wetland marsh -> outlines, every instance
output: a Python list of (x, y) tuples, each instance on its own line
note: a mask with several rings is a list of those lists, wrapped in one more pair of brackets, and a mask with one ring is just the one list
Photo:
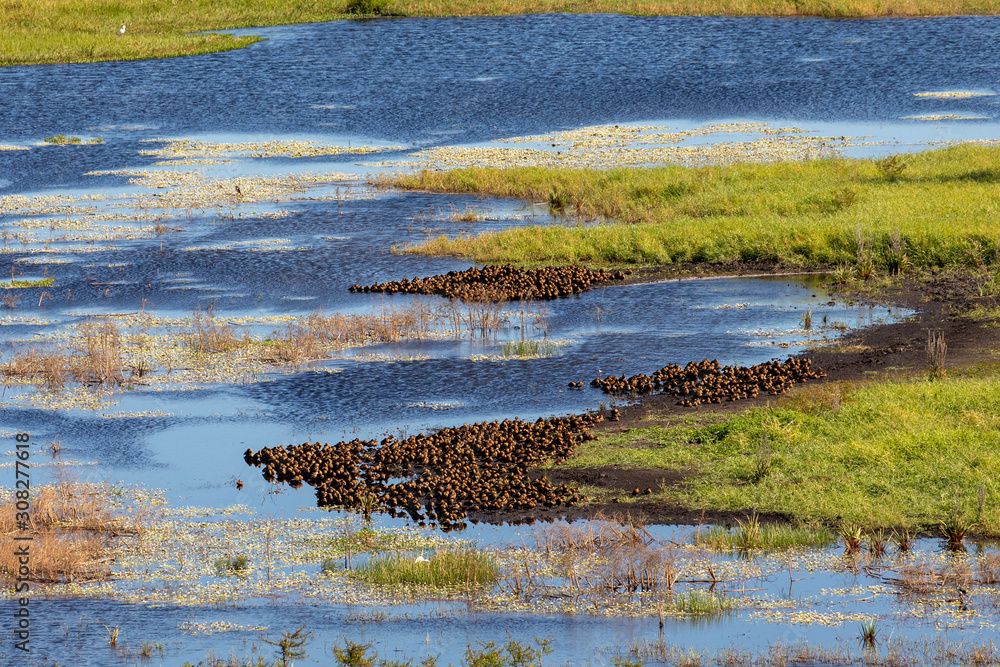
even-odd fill
[[(1000, 72), (995, 17), (844, 21), (554, 15), (334, 22), (251, 30), (266, 39), (244, 49), (165, 60), (0, 68), (0, 248), (3, 406), (0, 428), (11, 444), (0, 467), (13, 477), (19, 451), (29, 451), (35, 490), (36, 577), (32, 580), (32, 656), (27, 660), (0, 634), (0, 659), (13, 664), (256, 664), (276, 658), (274, 641), (308, 630), (307, 664), (346, 663), (344, 656), (405, 662), (573, 664), (997, 663), (999, 500), (996, 459), (1000, 297), (997, 89)], [(275, 450), (318, 442), (397, 460), (358, 459), (366, 477), (337, 457), (320, 462), (308, 446), (302, 467), (273, 465)], [(413, 519), (387, 516), (386, 488), (406, 507), (408, 478), (446, 466)], [(699, 362), (689, 386), (646, 392), (637, 378)], [(814, 359), (792, 382), (749, 384), (791, 354)], [(475, 477), (484, 497), (501, 487), (509, 497), (533, 488), (538, 508), (464, 496)], [(342, 483), (320, 491), (352, 510), (318, 508), (312, 483), (326, 476)], [(4, 499), (2, 548), (11, 552), (16, 496)], [(701, 394), (708, 371), (743, 383), (716, 395)], [(943, 329), (948, 347), (928, 356), (928, 327)], [(546, 445), (504, 450), (529, 430)], [(513, 261), (538, 273), (470, 267)], [(484, 274), (502, 288), (454, 287)], [(19, 432), (31, 432), (30, 448), (14, 449)], [(7, 593), (3, 615), (20, 603)]]

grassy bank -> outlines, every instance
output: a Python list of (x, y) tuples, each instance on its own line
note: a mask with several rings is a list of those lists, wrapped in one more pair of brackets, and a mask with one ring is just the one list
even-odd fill
[[(258, 40), (254, 37), (234, 38), (228, 35), (190, 34), (203, 31), (324, 21), (360, 15), (385, 14), (401, 16), (482, 16), (557, 12), (656, 15), (809, 16), (846, 17), (917, 16), (982, 14), (993, 15), (1000, 13), (1000, 4), (995, 0), (889, 0), (882, 2), (859, 0), (631, 0), (596, 0), (582, 4), (563, 0), (489, 0), (482, 2), (467, 0), (347, 0), (321, 4), (311, 0), (217, 0), (176, 0), (170, 3), (151, 3), (140, 0), (38, 0), (0, 3), (0, 65), (85, 62), (155, 58), (224, 51), (243, 47)], [(116, 34), (122, 24), (127, 26), (124, 37)]]
[(1000, 148), (965, 145), (878, 161), (838, 159), (763, 164), (751, 163), (693, 168), (676, 166), (642, 169), (467, 168), (443, 172), (426, 171), (383, 180), (400, 188), (521, 198), (547, 204), (579, 218), (605, 218), (621, 224), (531, 226), (455, 239), (439, 237), (409, 250), (416, 253), (463, 256), (478, 262), (563, 263), (590, 262), (603, 265), (666, 265), (685, 262), (723, 264), (735, 261), (779, 263), (814, 268), (850, 263), (863, 274), (909, 267), (986, 266), (996, 262), (1000, 247), (995, 221), (1000, 213)]
[[(190, 34), (199, 31), (332, 20), (345, 17), (347, 2), (317, 3), (311, 0), (290, 0), (283, 2), (268, 0), (179, 0), (168, 3), (151, 3), (140, 0), (35, 0), (31, 2), (0, 2), (0, 65), (12, 65), (129, 60), (199, 54), (237, 49), (259, 40), (255, 37), (237, 37), (215, 34)], [(123, 23), (127, 31), (120, 37), (118, 32)]]
[(663, 492), (667, 498), (693, 508), (781, 513), (797, 520), (835, 525), (842, 521), (887, 528), (936, 528), (940, 522), (955, 517), (980, 524), (975, 532), (998, 535), (1000, 529), (1000, 381), (992, 372), (989, 377), (968, 377), (931, 382), (922, 378), (856, 386), (840, 383), (803, 388), (771, 407), (753, 409), (734, 417), (703, 416), (606, 436), (586, 445), (568, 465), (591, 467), (612, 464), (693, 472), (686, 485)]

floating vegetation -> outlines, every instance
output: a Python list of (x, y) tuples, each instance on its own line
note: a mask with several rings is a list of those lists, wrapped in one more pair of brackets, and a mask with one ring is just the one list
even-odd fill
[(403, 407), (408, 408), (426, 408), (434, 410), (447, 410), (460, 407), (464, 407), (466, 404), (462, 402), (427, 402), (422, 401), (418, 402), (405, 404)]
[[(331, 358), (351, 348), (410, 339), (474, 336), (481, 334), (477, 309), (467, 310), (452, 305), (435, 309), (421, 302), (402, 307), (375, 307), (371, 314), (323, 315), (319, 311), (303, 316), (282, 315), (219, 318), (197, 310), (191, 318), (163, 318), (145, 312), (94, 317), (86, 313), (65, 313), (69, 316), (86, 318), (84, 322), (16, 344), (0, 367), (4, 384), (32, 386), (41, 391), (25, 395), (4, 395), (5, 404), (28, 404), (55, 409), (70, 407), (106, 408), (109, 395), (97, 396), (97, 391), (166, 387), (185, 390), (211, 382), (241, 382), (278, 369), (296, 371), (309, 362)], [(39, 319), (6, 317), (0, 323), (8, 325), (47, 323)], [(508, 314), (492, 311), (491, 327), (510, 323)], [(274, 327), (267, 333), (251, 334), (250, 328)], [(384, 355), (369, 357), (373, 360), (397, 360)], [(320, 372), (340, 372), (336, 369), (324, 369)]]
[(915, 93), (913, 96), (923, 98), (948, 99), (961, 99), (977, 97), (995, 96), (995, 93), (976, 92), (966, 91), (946, 91), (942, 92), (931, 92)]
[(236, 241), (208, 246), (196, 246), (181, 248), (182, 252), (216, 251), (235, 250), (244, 250), (248, 252), (268, 252), (298, 250), (303, 250), (307, 248), (291, 246), (291, 239), (286, 239), (266, 239), (256, 240)]
[(194, 635), (210, 635), (225, 632), (260, 632), (268, 630), (268, 626), (259, 626), (249, 625), (245, 626), (222, 621), (217, 621), (204, 623), (200, 623), (189, 621), (184, 621), (178, 624), (178, 630)]
[(173, 416), (173, 413), (169, 413), (159, 410), (151, 410), (149, 411), (139, 411), (127, 412), (121, 411), (110, 413), (103, 413), (98, 416), (105, 419), (136, 418), (156, 418)]
[[(506, 167), (515, 166), (534, 166), (579, 168), (638, 167), (667, 163), (694, 165), (705, 164), (722, 164), (745, 161), (768, 162), (840, 156), (845, 148), (866, 144), (854, 137), (830, 137), (810, 136), (800, 128), (774, 128), (765, 123), (710, 124), (689, 130), (676, 130), (663, 126), (647, 126), (605, 125), (499, 140), (496, 146), (478, 147), (441, 147), (414, 152), (411, 162), (403, 161), (394, 164), (414, 164), (421, 167), (448, 168), (478, 166)], [(690, 139), (731, 134), (752, 135), (748, 141), (706, 143), (690, 146), (677, 145)], [(521, 148), (503, 144), (533, 144), (537, 146)]]
[(84, 145), (103, 144), (103, 138), (99, 137), (91, 140), (83, 141), (80, 137), (72, 136), (66, 136), (59, 134), (51, 137), (46, 137), (42, 140), (47, 144), (64, 145)]
[(41, 287), (52, 287), (55, 283), (54, 278), (42, 278), (44, 279), (28, 280), (12, 280), (9, 282), (0, 282), (0, 288), (7, 289), (17, 289)]
[(382, 283), (366, 286), (352, 285), (350, 292), (376, 292), (412, 294), (433, 294), (470, 301), (494, 301), (548, 299), (570, 296), (613, 281), (624, 280), (632, 271), (615, 271), (595, 270), (574, 266), (570, 266), (524, 270), (511, 265), (491, 265), (481, 268), (473, 267), (464, 271), (452, 271), (447, 274)]
[(402, 150), (401, 146), (376, 147), (366, 146), (334, 146), (311, 141), (278, 140), (263, 142), (226, 143), (201, 141), (186, 139), (143, 139), (142, 143), (163, 143), (162, 148), (139, 151), (140, 155), (151, 156), (174, 160), (227, 158), (269, 158), (280, 157), (293, 158), (335, 155), (358, 155), (390, 150)]
[(929, 114), (927, 115), (914, 115), (901, 117), (901, 119), (910, 119), (922, 121), (962, 120), (989, 120), (989, 116), (968, 115), (956, 114), (939, 114), (937, 115)]

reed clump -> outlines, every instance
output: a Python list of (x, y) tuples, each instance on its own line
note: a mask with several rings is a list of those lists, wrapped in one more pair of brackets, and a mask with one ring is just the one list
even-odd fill
[(49, 485), (31, 489), (29, 509), (25, 520), (14, 493), (8, 493), (0, 503), (0, 580), (11, 583), (17, 578), (20, 564), (15, 551), (26, 544), (14, 537), (30, 535), (30, 581), (37, 583), (58, 583), (102, 580), (110, 576), (111, 548), (115, 537), (140, 534), (146, 528), (142, 515), (126, 516), (110, 511), (107, 497), (109, 489), (102, 486), (84, 484), (64, 479)]
[(947, 354), (947, 345), (943, 333), (939, 331), (929, 331), (928, 332), (927, 350), (928, 364), (929, 368), (928, 373), (928, 379), (932, 381), (938, 380), (942, 380), (946, 377), (945, 362)]
[(387, 586), (410, 585), (437, 587), (450, 587), (473, 588), (493, 585), (498, 578), (499, 568), (493, 558), (484, 552), (472, 548), (439, 549), (428, 558), (417, 558), (403, 554), (389, 554), (376, 557), (357, 567), (354, 571), (358, 577), (373, 584)]
[(743, 520), (737, 520), (737, 526), (730, 528), (716, 526), (705, 532), (699, 532), (697, 542), (719, 551), (738, 550), (759, 550), (764, 551), (783, 550), (804, 547), (822, 548), (831, 545), (835, 539), (829, 530), (822, 527), (800, 526), (760, 522), (758, 517), (752, 515)]
[(17, 379), (33, 382), (50, 390), (59, 390), (71, 382), (98, 388), (112, 388), (122, 386), (127, 379), (122, 334), (118, 327), (107, 318), (90, 318), (78, 327), (78, 335), (71, 338), (69, 343), (60, 349), (48, 350), (32, 346), (22, 350), (10, 357), (0, 368), (0, 373), (7, 382)]
[[(552, 566), (557, 576), (564, 580), (571, 596), (577, 599), (585, 597), (598, 601), (622, 596), (629, 597), (640, 594), (657, 593), (672, 597), (684, 566), (675, 547), (660, 547), (640, 520), (629, 515), (602, 516), (585, 524), (547, 527), (536, 533), (537, 549)], [(518, 596), (530, 597), (543, 591), (547, 585), (526, 561), (509, 569), (500, 587)], [(679, 604), (678, 611), (684, 613), (700, 613), (690, 607), (691, 598), (678, 593)]]

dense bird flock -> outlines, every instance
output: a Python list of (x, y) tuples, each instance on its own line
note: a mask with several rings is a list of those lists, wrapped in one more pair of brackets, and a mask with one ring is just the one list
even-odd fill
[(249, 449), (243, 455), (248, 465), (263, 466), (263, 478), (270, 482), (284, 482), (297, 489), (304, 483), (315, 487), (318, 506), (335, 506), (368, 511), (382, 510), (396, 517), (407, 515), (420, 524), (435, 523), (446, 529), (461, 527), (469, 513), (504, 512), (573, 504), (579, 500), (575, 490), (564, 485), (553, 487), (546, 478), (530, 479), (528, 469), (550, 461), (558, 463), (570, 458), (579, 444), (596, 438), (588, 430), (603, 417), (589, 414), (528, 422), (517, 420), (494, 421), (443, 429), (431, 435), (418, 434), (399, 441), (391, 435), (383, 440), (355, 440), (334, 444), (305, 443), (298, 446), (266, 447), (256, 453)]
[(613, 395), (643, 395), (658, 392), (679, 397), (678, 405), (692, 406), (753, 398), (764, 392), (773, 395), (784, 394), (793, 384), (827, 376), (821, 371), (811, 370), (811, 360), (807, 358), (790, 358), (783, 363), (772, 361), (749, 367), (737, 366), (721, 367), (717, 360), (704, 360), (698, 363), (692, 362), (683, 367), (672, 363), (656, 371), (650, 376), (639, 374), (628, 378), (624, 375), (593, 379), (591, 385)]
[(481, 269), (474, 266), (468, 270), (421, 278), (406, 279), (367, 286), (354, 285), (349, 289), (353, 292), (373, 292), (415, 294), (434, 294), (466, 301), (509, 301), (526, 299), (545, 300), (568, 296), (589, 290), (591, 287), (624, 279), (631, 271), (604, 271), (571, 266), (523, 270), (511, 265), (490, 265)]

